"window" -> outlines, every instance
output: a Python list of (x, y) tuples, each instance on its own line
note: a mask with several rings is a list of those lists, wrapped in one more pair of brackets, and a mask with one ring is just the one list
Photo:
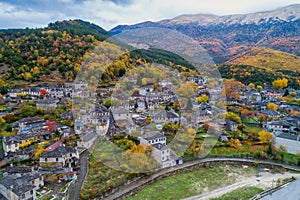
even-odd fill
[(15, 147), (17, 147), (17, 144), (15, 144)]
[(47, 162), (47, 158), (45, 158), (45, 162)]
[(58, 162), (58, 158), (56, 158), (56, 162)]
[(164, 160), (164, 157), (162, 157), (162, 160)]

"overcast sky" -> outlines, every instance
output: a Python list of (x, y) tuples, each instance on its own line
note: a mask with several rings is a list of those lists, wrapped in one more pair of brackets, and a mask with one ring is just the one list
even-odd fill
[(157, 21), (163, 19), (175, 17), (182, 14), (191, 14), (206, 13), (220, 15), (249, 13), (274, 9), (292, 4), (300, 3), (300, 0), (0, 0), (0, 29), (6, 28), (45, 27), (48, 23), (68, 19), (82, 19), (96, 24), (108, 30), (120, 24), (133, 24), (144, 21)]

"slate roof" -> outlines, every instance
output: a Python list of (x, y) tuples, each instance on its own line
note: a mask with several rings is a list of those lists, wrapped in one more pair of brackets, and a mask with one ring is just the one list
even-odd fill
[(162, 150), (167, 150), (170, 148), (168, 146), (164, 144), (158, 143), (159, 144), (154, 144), (153, 147), (159, 150), (164, 151)]
[(76, 150), (74, 148), (64, 147), (61, 146), (52, 151), (46, 152), (39, 157), (44, 158), (56, 158), (61, 157), (69, 153), (76, 153)]
[(17, 195), (20, 196), (25, 193), (34, 189), (35, 187), (35, 186), (31, 184), (31, 181), (40, 177), (41, 176), (37, 173), (33, 173), (35, 174), (30, 174), (17, 178), (11, 177), (13, 176), (8, 176), (1, 179), (0, 180), (0, 184), (4, 186), (9, 189)]
[(28, 173), (32, 172), (32, 167), (24, 166), (23, 167), (17, 166), (9, 166), (8, 168), (7, 166), (5, 171), (12, 174), (15, 173)]
[(156, 132), (152, 133), (148, 133), (142, 136), (142, 138), (144, 138), (146, 140), (152, 140), (161, 138), (165, 138), (166, 136), (160, 133)]
[(90, 133), (83, 134), (83, 136), (81, 138), (82, 141), (89, 141), (96, 137), (97, 134), (94, 132), (88, 132)]

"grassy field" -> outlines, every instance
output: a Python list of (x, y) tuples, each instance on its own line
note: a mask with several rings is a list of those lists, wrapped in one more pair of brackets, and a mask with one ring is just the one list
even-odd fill
[(212, 200), (247, 200), (256, 195), (262, 192), (263, 190), (261, 188), (253, 187), (244, 187), (239, 189), (238, 189), (226, 194), (222, 196), (217, 198), (213, 198)]
[(192, 196), (213, 190), (239, 181), (242, 176), (250, 176), (255, 174), (255, 169), (251, 168), (243, 169), (242, 166), (214, 166), (210, 168), (203, 168), (195, 170), (191, 172), (182, 173), (177, 175), (168, 177), (158, 181), (148, 186), (139, 192), (135, 195), (127, 198), (127, 200), (164, 200), (171, 199), (173, 200), (180, 199)]
[(260, 127), (256, 126), (249, 126), (249, 125), (245, 127), (244, 131), (245, 133), (254, 132), (252, 131), (258, 132), (262, 130)]
[(87, 176), (84, 182), (83, 186), (81, 190), (80, 197), (82, 199), (88, 199), (95, 198), (101, 194), (106, 192), (113, 188), (123, 184), (129, 179), (130, 179), (130, 174), (123, 172), (115, 170), (105, 165), (91, 156), (90, 158), (89, 167), (89, 171)]
[(243, 118), (242, 121), (245, 123), (251, 123), (258, 124), (258, 123), (254, 118), (250, 118), (246, 119), (247, 118)]

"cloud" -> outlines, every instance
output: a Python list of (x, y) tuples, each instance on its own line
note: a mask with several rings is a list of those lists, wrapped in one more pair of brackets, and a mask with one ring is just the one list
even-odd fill
[(144, 21), (157, 21), (163, 19), (175, 17), (182, 14), (186, 14), (207, 13), (221, 15), (229, 14), (246, 13), (274, 9), (291, 4), (298, 3), (299, 0), (244, 0), (242, 3), (238, 0), (165, 0), (41, 0), (0, 0), (0, 28), (25, 27), (36, 27), (45, 26), (50, 22), (66, 19), (74, 19), (78, 18), (92, 22), (97, 24), (108, 30), (119, 24), (132, 24)]

